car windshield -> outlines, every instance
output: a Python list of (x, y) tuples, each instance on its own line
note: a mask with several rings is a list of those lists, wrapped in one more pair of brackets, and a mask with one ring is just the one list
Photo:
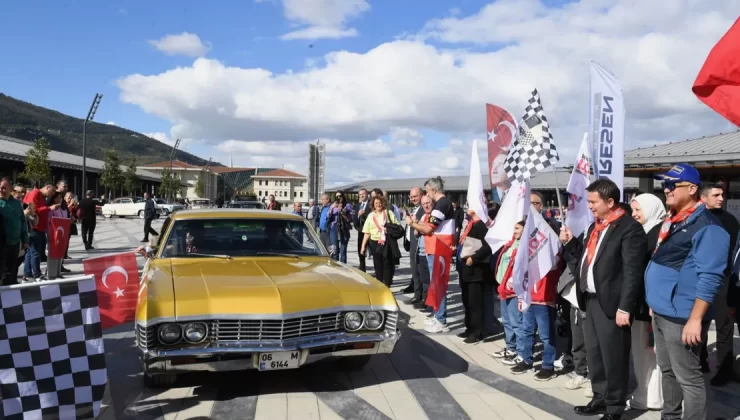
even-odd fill
[(304, 220), (265, 218), (265, 219), (256, 218), (212, 219), (175, 220), (169, 232), (161, 255), (163, 258), (216, 256), (223, 257), (264, 256), (268, 255), (283, 256), (327, 256), (326, 251), (318, 245), (319, 241), (314, 232)]
[(265, 207), (262, 203), (258, 202), (250, 202), (242, 203), (236, 202), (238, 203), (231, 203), (226, 207), (231, 208), (256, 209), (264, 209)]

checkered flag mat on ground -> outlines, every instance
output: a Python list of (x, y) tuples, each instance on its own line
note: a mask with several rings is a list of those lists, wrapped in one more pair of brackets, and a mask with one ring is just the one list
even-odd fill
[(555, 165), (559, 160), (559, 156), (552, 138), (548, 121), (544, 114), (538, 91), (535, 89), (532, 93), (519, 126), (518, 132), (508, 153), (504, 168), (510, 181), (522, 181), (529, 178), (536, 173)]
[(81, 280), (47, 284), (32, 285), (16, 288), (0, 290), (0, 419), (9, 420), (52, 419), (82, 419), (93, 418), (99, 414), (107, 380), (104, 346), (94, 277)]

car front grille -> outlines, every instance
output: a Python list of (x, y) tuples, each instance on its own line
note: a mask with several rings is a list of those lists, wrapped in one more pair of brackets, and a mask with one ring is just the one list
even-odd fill
[(147, 349), (153, 347), (157, 344), (156, 341), (156, 326), (145, 327), (138, 324), (136, 324), (136, 332), (135, 337), (137, 346), (142, 349)]
[(343, 331), (343, 313), (332, 313), (280, 320), (220, 320), (211, 322), (211, 337), (218, 342), (241, 341), (268, 342), (310, 337)]

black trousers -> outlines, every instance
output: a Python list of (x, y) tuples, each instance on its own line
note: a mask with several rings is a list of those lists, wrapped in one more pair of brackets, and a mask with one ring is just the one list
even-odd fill
[[(429, 266), (428, 261), (426, 255), (416, 255), (416, 269), (421, 285), (421, 292), (418, 296), (421, 302), (425, 302), (427, 297), (429, 285), (430, 285), (431, 274), (429, 271)], [(417, 296), (415, 288), (415, 299)]]
[(362, 272), (366, 271), (366, 259), (365, 255), (361, 252), (363, 237), (364, 235), (360, 230), (358, 234), (357, 246), (357, 250), (359, 261), (359, 268)]
[(482, 282), (460, 282), (462, 302), (464, 307), (465, 319), (464, 324), (468, 333), (474, 337), (483, 338), (484, 314), (484, 297), (483, 290), (484, 286)]
[(592, 401), (598, 404), (606, 404), (607, 413), (613, 415), (620, 415), (625, 411), (629, 376), (629, 360), (631, 345), (631, 331), (629, 327), (625, 328), (617, 326), (616, 321), (607, 317), (595, 295), (587, 294), (586, 301), (586, 310), (587, 316), (583, 324), (589, 373), (594, 395)]
[(395, 271), (395, 266), (392, 261), (387, 261), (383, 255), (376, 251), (378, 247), (378, 243), (375, 241), (370, 241), (370, 251), (372, 252), (375, 275), (376, 278), (390, 288), (392, 284)]
[(149, 234), (151, 234), (154, 236), (158, 236), (158, 233), (151, 226), (153, 219), (147, 218), (145, 218), (144, 227), (144, 241), (148, 241)]
[(83, 242), (86, 248), (92, 246), (93, 239), (96, 226), (96, 219), (81, 219), (81, 233)]
[(19, 262), (18, 255), (20, 251), (21, 244), (6, 246), (0, 246), (0, 285), (5, 286), (17, 284)]

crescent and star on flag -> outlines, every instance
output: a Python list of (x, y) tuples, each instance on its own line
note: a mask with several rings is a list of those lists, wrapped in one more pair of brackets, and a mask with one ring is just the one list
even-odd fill
[[(110, 289), (107, 283), (107, 277), (111, 274), (115, 273), (119, 273), (123, 275), (125, 279), (125, 284), (128, 284), (129, 278), (128, 272), (124, 268), (120, 266), (112, 266), (105, 269), (101, 277), (102, 284), (107, 288), (105, 289)], [(116, 285), (116, 290), (113, 292), (117, 298), (124, 296), (124, 290), (117, 286)]]

